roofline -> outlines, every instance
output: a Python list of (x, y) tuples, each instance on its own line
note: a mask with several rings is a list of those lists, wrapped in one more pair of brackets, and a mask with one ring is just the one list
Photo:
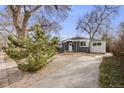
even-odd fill
[[(67, 40), (60, 41), (60, 43), (64, 43), (70, 41), (72, 41), (72, 42), (75, 41), (90, 41), (89, 39), (85, 39), (73, 40), (70, 39), (70, 40), (69, 39)], [(96, 41), (100, 42), (98, 41), (105, 42), (107, 41), (103, 40), (91, 40), (92, 43), (93, 42), (98, 42)]]
[(81, 41), (90, 40), (88, 39), (83, 39), (73, 40), (70, 39), (61, 41), (62, 42), (73, 41)]
[(63, 41), (79, 41), (86, 40), (90, 40), (88, 39), (78, 39), (74, 40), (70, 39), (67, 39)]
[(106, 40), (91, 40), (91, 42), (97, 41), (101, 41), (106, 42)]

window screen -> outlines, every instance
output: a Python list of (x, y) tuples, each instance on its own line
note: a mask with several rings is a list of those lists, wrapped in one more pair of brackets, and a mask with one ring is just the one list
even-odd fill
[(86, 46), (86, 42), (82, 41), (84, 42), (80, 42), (80, 46)]
[(62, 48), (62, 43), (61, 44), (60, 42), (59, 47)]

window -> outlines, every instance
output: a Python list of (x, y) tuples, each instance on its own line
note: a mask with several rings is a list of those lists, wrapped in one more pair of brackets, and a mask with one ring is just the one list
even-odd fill
[(93, 43), (93, 46), (101, 46), (101, 43)]
[(83, 47), (81, 46), (86, 46), (86, 42), (82, 41), (84, 42), (80, 42), (80, 46)]
[(59, 48), (62, 48), (62, 43), (60, 43), (59, 46)]

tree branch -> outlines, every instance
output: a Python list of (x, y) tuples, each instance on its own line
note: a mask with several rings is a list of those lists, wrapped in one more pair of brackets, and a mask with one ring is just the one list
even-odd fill
[(37, 5), (37, 6), (33, 8), (33, 9), (28, 12), (31, 13), (32, 13), (39, 9), (41, 6), (42, 5)]

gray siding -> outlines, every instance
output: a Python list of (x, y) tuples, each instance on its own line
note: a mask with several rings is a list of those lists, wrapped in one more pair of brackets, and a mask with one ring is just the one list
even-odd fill
[(80, 47), (80, 42), (78, 40), (77, 45), (77, 52), (89, 52), (89, 47)]
[[(79, 41), (75, 42), (77, 41), (73, 42), (72, 47), (72, 51), (75, 52), (89, 52), (89, 47), (80, 47), (80, 45)], [(62, 53), (68, 51), (69, 51), (69, 42), (65, 42), (67, 43), (62, 43), (62, 47), (60, 49), (59, 47), (59, 52)]]
[(57, 49), (59, 50), (58, 51), (61, 53), (65, 52), (64, 51), (64, 43), (62, 43), (62, 47)]
[(70, 44), (67, 42), (63, 44), (65, 45), (65, 51), (68, 51), (69, 49), (68, 45)]
[(76, 42), (73, 42), (73, 44), (72, 48), (73, 52), (76, 52)]

